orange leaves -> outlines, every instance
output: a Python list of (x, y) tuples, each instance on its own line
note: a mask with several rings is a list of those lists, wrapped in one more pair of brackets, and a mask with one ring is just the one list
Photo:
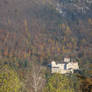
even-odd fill
[(3, 53), (4, 56), (8, 56), (8, 49), (6, 48)]
[(61, 51), (61, 50), (58, 46), (57, 51), (59, 54)]
[(23, 58), (26, 58), (30, 56), (30, 53), (28, 53), (24, 52), (23, 54)]
[(92, 19), (90, 17), (88, 20), (88, 23), (92, 25)]
[(67, 25), (63, 24), (61, 26), (64, 31), (66, 27), (66, 26)]

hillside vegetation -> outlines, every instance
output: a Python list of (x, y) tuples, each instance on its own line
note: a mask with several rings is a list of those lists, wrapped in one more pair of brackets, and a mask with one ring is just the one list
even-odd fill
[[(26, 80), (25, 76), (29, 77), (28, 76), (30, 77), (29, 72), (31, 67), (33, 63), (38, 65), (40, 64), (43, 69), (42, 76), (42, 78), (45, 72), (46, 74), (48, 70), (46, 70), (47, 64), (49, 64), (52, 60), (56, 60), (57, 62), (64, 58), (64, 56), (69, 56), (79, 62), (80, 69), (83, 73), (82, 76), (84, 76), (88, 78), (92, 76), (92, 14), (91, 10), (92, 8), (92, 4), (91, 0), (73, 0), (75, 1), (69, 0), (0, 0), (0, 65), (4, 65), (7, 64), (15, 69), (21, 79), (22, 80)], [(57, 8), (61, 9), (62, 13), (59, 12), (61, 11), (57, 11)], [(29, 85), (28, 87), (27, 85), (28, 89), (30, 89)], [(87, 92), (89, 91), (84, 91)]]

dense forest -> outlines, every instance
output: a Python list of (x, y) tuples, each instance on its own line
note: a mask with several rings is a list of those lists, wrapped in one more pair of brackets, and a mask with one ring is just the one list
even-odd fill
[[(92, 92), (92, 11), (91, 13), (92, 5), (92, 1), (90, 0), (0, 0), (0, 92)], [(65, 56), (69, 56), (70, 57), (79, 63), (80, 71), (80, 73), (70, 74), (67, 75), (53, 74), (50, 73), (50, 69), (48, 68), (48, 64), (50, 64), (52, 60), (54, 60), (60, 63), (61, 61)]]

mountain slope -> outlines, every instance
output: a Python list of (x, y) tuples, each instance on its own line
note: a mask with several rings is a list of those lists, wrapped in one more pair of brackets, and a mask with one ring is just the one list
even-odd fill
[(92, 45), (92, 31), (91, 33), (92, 27), (92, 15), (91, 10), (92, 6), (90, 0), (90, 3), (84, 0), (82, 1), (84, 2), (80, 1), (74, 0), (76, 1), (68, 0), (57, 0), (59, 1), (53, 0), (5, 0), (0, 0), (0, 32), (1, 32), (0, 36), (0, 40), (1, 48), (0, 49), (2, 58), (3, 57), (13, 57), (15, 56), (19, 58), (26, 58), (30, 57), (32, 61), (33, 56), (35, 56), (40, 63), (43, 64), (49, 63), (49, 61), (53, 59), (57, 60), (61, 60), (64, 56), (68, 55), (75, 58), (79, 58), (81, 67), (84, 67), (83, 64), (85, 65), (88, 64), (84, 62), (86, 62), (91, 63), (92, 58), (92, 51), (91, 53)]

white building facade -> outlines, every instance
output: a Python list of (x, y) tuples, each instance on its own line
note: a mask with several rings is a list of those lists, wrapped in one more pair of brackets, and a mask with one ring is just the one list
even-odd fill
[(78, 62), (70, 62), (70, 58), (64, 58), (64, 63), (58, 64), (57, 65), (55, 61), (52, 61), (51, 64), (51, 73), (60, 73), (60, 74), (73, 73), (74, 71), (75, 70), (79, 70), (79, 67)]

